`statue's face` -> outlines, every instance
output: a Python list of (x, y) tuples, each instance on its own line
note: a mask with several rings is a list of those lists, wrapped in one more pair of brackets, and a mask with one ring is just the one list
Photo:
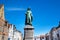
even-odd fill
[(31, 11), (27, 11), (27, 13), (33, 13)]

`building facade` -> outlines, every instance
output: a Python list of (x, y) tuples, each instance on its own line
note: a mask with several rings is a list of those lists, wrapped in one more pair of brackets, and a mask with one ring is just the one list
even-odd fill
[(16, 30), (14, 33), (14, 40), (23, 40), (22, 33), (20, 31)]
[(11, 24), (9, 24), (10, 28), (9, 26), (9, 35), (8, 33), (9, 37), (8, 35), (8, 40), (13, 40), (13, 33), (14, 35), (13, 27), (15, 27)]
[(35, 40), (54, 40), (60, 40), (60, 21), (59, 24), (57, 27), (53, 27), (50, 31), (51, 32), (49, 32), (44, 35), (40, 35), (40, 38), (40, 39), (39, 38), (39, 37), (35, 37)]
[(60, 21), (59, 24), (57, 27), (53, 27), (50, 31), (50, 40), (60, 40)]
[[(15, 39), (19, 38), (19, 40), (20, 40), (24, 39), (22, 37), (22, 33), (17, 30), (16, 32), (16, 28), (15, 25), (10, 24), (5, 20), (4, 15), (4, 5), (2, 4), (0, 4), (0, 40), (14, 40), (15, 36), (17, 38)], [(17, 36), (18, 36), (18, 37), (17, 37)]]
[(23, 39), (22, 34), (21, 32), (16, 29), (15, 25), (9, 24), (10, 25), (9, 29), (9, 33), (8, 40), (22, 40)]
[(0, 40), (8, 40), (8, 25), (6, 20), (5, 22), (4, 13), (4, 5), (2, 4), (0, 4)]
[(59, 24), (57, 28), (56, 27), (57, 31), (57, 36), (58, 40), (60, 40), (60, 21)]

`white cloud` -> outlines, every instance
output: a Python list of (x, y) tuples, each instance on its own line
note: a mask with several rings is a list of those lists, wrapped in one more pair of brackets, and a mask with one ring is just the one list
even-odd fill
[(6, 10), (11, 11), (23, 11), (27, 9), (23, 8), (6, 8)]

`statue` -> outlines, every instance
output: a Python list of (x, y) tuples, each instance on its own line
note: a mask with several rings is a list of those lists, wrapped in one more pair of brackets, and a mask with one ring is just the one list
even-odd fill
[(32, 25), (33, 17), (32, 18), (32, 13), (30, 9), (31, 8), (28, 8), (26, 14), (25, 25)]

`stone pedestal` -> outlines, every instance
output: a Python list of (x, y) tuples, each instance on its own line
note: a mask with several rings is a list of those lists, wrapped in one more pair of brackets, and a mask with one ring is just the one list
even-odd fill
[(24, 29), (24, 40), (34, 40), (33, 34), (34, 36), (34, 30), (33, 26), (29, 25), (26, 25)]

